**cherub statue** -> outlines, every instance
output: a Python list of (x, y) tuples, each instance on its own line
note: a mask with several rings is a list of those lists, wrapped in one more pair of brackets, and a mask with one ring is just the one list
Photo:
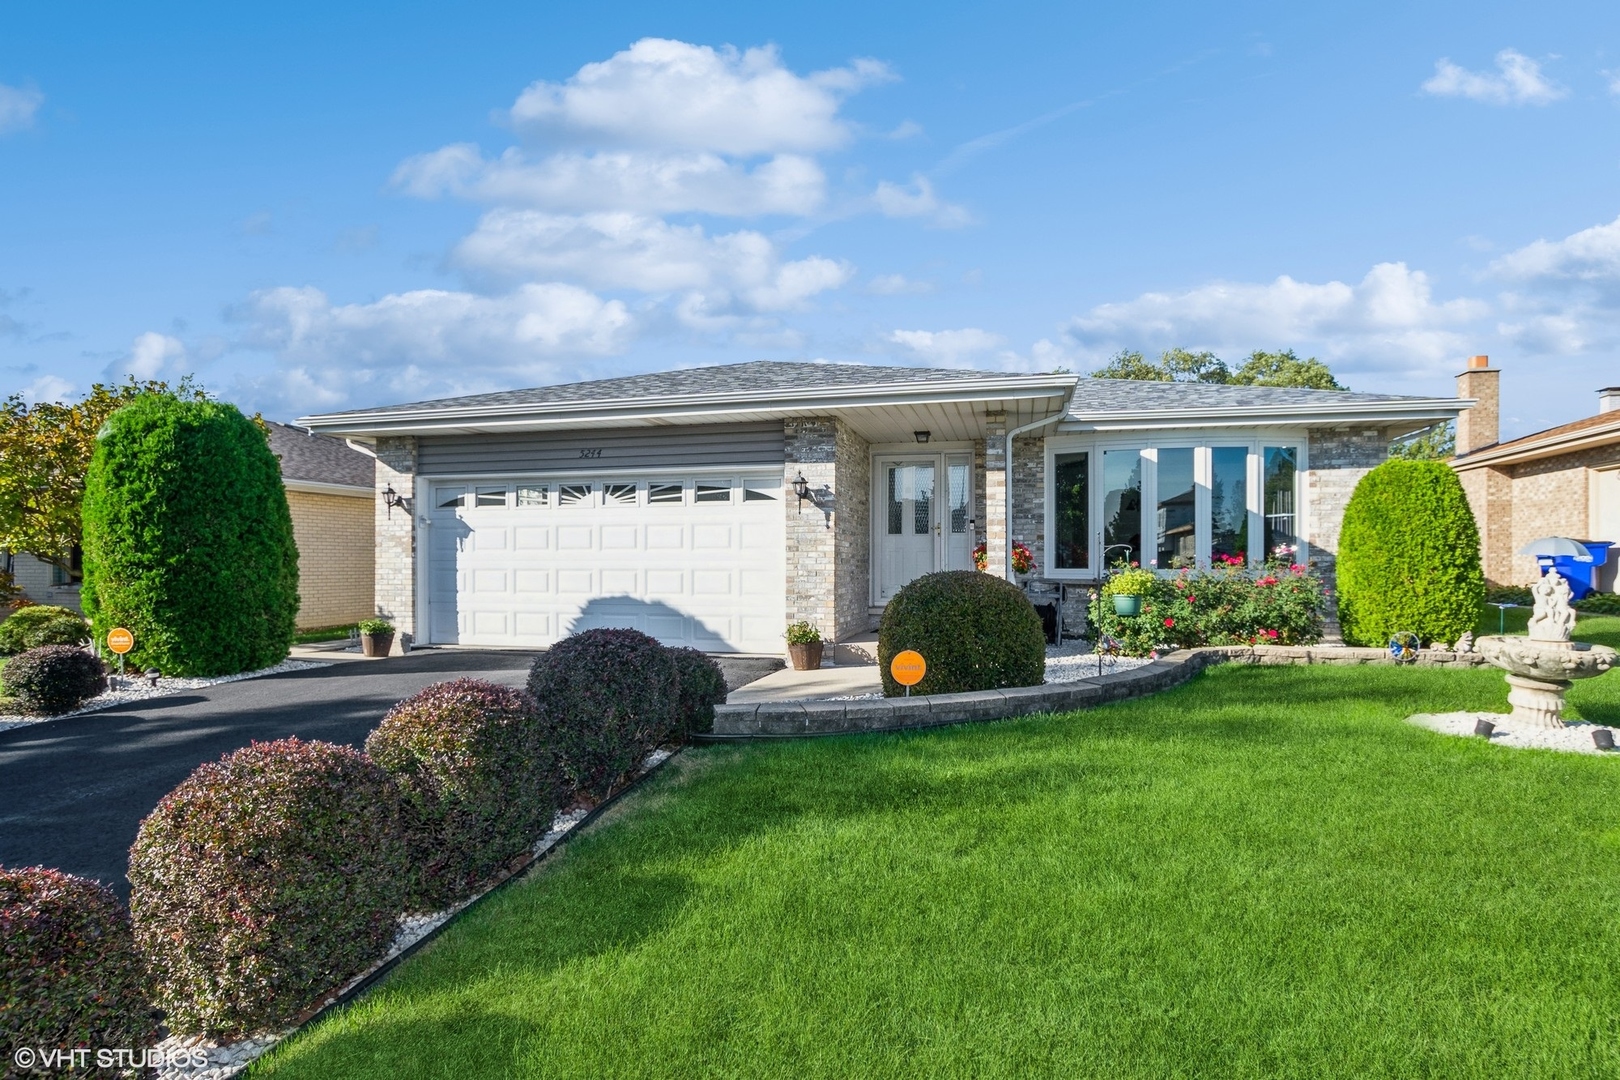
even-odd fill
[(1563, 642), (1570, 642), (1576, 616), (1572, 604), (1572, 592), (1566, 580), (1555, 570), (1549, 570), (1531, 589), (1534, 601), (1534, 609), (1528, 625), (1528, 636), (1533, 640)]

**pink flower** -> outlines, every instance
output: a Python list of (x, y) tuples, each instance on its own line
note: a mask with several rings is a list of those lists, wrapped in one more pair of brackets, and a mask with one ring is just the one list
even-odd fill
[(1279, 635), (1278, 631), (1274, 629), (1267, 629), (1265, 632), (1268, 637), (1272, 639), (1277, 639)]
[(1171, 617), (1166, 617), (1164, 620), (1164, 625), (1167, 627), (1174, 627), (1174, 619)]
[(1190, 605), (1196, 601), (1196, 595), (1189, 595), (1187, 598), (1187, 601)]

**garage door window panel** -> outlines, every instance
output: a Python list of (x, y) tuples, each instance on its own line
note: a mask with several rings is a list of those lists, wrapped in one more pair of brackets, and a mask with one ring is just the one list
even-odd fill
[(732, 486), (729, 480), (721, 483), (711, 481), (695, 483), (694, 491), (694, 502), (699, 503), (724, 503), (729, 504), (732, 500)]
[(583, 507), (592, 505), (593, 485), (589, 484), (561, 484), (559, 488), (559, 506), (564, 507)]

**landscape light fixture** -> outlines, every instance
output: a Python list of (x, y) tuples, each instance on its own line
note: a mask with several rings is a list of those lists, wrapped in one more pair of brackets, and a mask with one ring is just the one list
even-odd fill
[(408, 512), (409, 508), (408, 499), (395, 491), (389, 482), (381, 494), (390, 519), (392, 509), (398, 507)]
[(927, 444), (930, 440), (931, 432), (927, 430), (919, 430), (912, 433), (917, 444)]
[(792, 483), (793, 489), (798, 500), (799, 506), (802, 510), (802, 504), (806, 499), (810, 497), (809, 483), (800, 471)]
[(1615, 747), (1613, 731), (1607, 728), (1598, 728), (1592, 732), (1593, 741), (1596, 748), (1600, 751), (1612, 751)]

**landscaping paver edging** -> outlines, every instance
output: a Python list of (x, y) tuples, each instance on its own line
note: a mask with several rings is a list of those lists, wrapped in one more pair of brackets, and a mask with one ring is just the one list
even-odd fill
[[(695, 743), (908, 730), (1045, 713), (1072, 711), (1163, 690), (1187, 681), (1209, 665), (1228, 662), (1267, 665), (1324, 664), (1343, 666), (1398, 663), (1382, 649), (1306, 646), (1220, 646), (1178, 651), (1139, 668), (1065, 683), (964, 693), (858, 700), (808, 700), (716, 705), (713, 732), (692, 736)], [(1485, 666), (1485, 659), (1477, 654), (1432, 650), (1420, 653), (1412, 666)]]

